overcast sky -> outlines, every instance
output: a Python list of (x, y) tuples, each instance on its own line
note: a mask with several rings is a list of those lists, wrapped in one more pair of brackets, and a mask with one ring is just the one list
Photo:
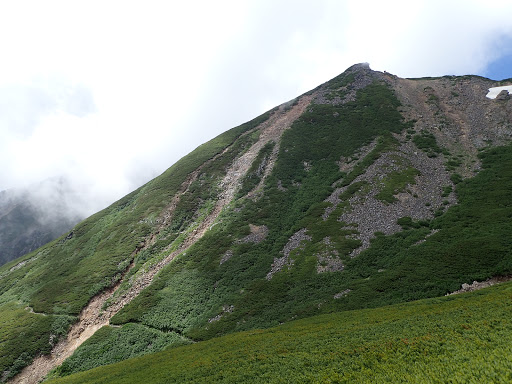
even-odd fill
[(55, 176), (66, 176), (90, 204), (81, 206), (87, 214), (105, 206), (162, 172), (182, 156), (209, 139), (336, 76), (354, 63), (369, 62), (372, 69), (390, 72), (402, 77), (432, 76), (450, 74), (478, 74), (496, 79), (512, 78), (512, 0), (340, 1), (328, 0), (142, 1), (27, 1), (0, 1), (0, 190), (27, 185)]

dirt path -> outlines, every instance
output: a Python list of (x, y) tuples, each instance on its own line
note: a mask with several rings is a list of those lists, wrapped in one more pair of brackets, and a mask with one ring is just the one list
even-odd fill
[[(53, 349), (51, 354), (38, 357), (19, 374), (8, 382), (14, 384), (30, 384), (39, 383), (54, 368), (60, 365), (84, 342), (102, 327), (109, 324), (110, 319), (152, 282), (157, 273), (177, 256), (199, 240), (215, 222), (222, 209), (230, 203), (233, 198), (242, 178), (246, 173), (264, 145), (272, 140), (278, 143), (282, 134), (304, 111), (311, 101), (312, 96), (303, 96), (296, 105), (289, 109), (281, 108), (277, 111), (265, 122), (257, 128), (261, 131), (258, 141), (240, 157), (236, 158), (227, 171), (226, 175), (221, 182), (222, 193), (212, 211), (188, 236), (181, 246), (159, 262), (151, 266), (147, 271), (134, 281), (129, 289), (117, 298), (104, 310), (101, 310), (105, 302), (112, 297), (121, 284), (122, 280), (106, 291), (92, 298), (88, 305), (83, 309), (79, 316), (79, 321), (73, 325), (66, 339), (60, 341)], [(166, 211), (163, 218), (163, 226), (172, 215), (172, 210), (176, 207), (177, 201), (175, 197)], [(194, 171), (183, 184), (184, 191), (197, 176), (200, 171)], [(150, 238), (147, 243), (153, 242), (156, 238)]]

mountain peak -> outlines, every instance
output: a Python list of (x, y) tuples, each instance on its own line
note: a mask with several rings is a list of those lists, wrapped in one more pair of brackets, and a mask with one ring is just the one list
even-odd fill
[[(469, 76), (414, 79), (404, 79), (371, 69), (368, 63), (359, 63), (313, 90), (205, 143), (152, 181), (74, 227), (72, 233), (0, 268), (0, 327), (24, 320), (23, 334), (9, 325), (0, 344), (0, 370), (9, 379), (38, 354), (65, 349), (69, 353), (103, 324), (111, 324), (90, 339), (55, 372), (64, 375), (122, 359), (240, 331), (265, 328), (302, 317), (380, 306), (447, 294), (466, 283), (492, 276), (512, 274), (512, 246), (509, 241), (512, 176), (512, 101), (506, 98), (497, 102), (484, 97), (492, 81)], [(38, 378), (63, 361), (56, 358), (39, 370)], [(28, 375), (37, 363), (25, 369)], [(68, 336), (69, 323), (75, 322)]]
[(349, 67), (346, 71), (366, 70), (371, 70), (370, 65), (368, 62), (364, 62), (360, 63), (357, 63)]

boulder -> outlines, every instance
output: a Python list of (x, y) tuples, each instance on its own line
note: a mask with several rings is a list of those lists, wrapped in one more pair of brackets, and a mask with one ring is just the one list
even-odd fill
[(496, 96), (496, 100), (509, 100), (510, 98), (510, 96), (509, 91), (505, 90), (503, 90)]

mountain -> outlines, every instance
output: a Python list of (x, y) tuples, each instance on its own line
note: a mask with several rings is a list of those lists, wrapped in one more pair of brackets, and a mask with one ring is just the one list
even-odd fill
[(71, 229), (75, 225), (85, 217), (78, 213), (69, 206), (72, 195), (67, 181), (63, 178), (55, 178), (46, 180), (30, 187), (0, 191), (0, 265), (26, 254), (55, 239)]
[[(317, 88), (203, 144), (152, 181), (84, 221), (58, 239), (0, 268), (0, 367), (3, 381), (36, 382), (50, 372), (52, 378), (87, 372), (59, 379), (64, 382), (139, 382), (142, 374), (146, 382), (277, 381), (288, 377), (297, 381), (357, 381), (369, 372), (392, 381), (394, 371), (404, 380), (429, 376), (428, 369), (439, 369), (431, 377), (453, 377), (460, 372), (485, 378), (491, 361), (478, 355), (496, 356), (505, 351), (511, 327), (503, 312), (510, 286), (455, 297), (437, 298), (475, 281), (503, 281), (512, 273), (512, 244), (508, 237), (512, 226), (512, 103), (505, 93), (495, 100), (486, 97), (489, 88), (511, 84), (473, 76), (409, 79), (371, 70), (367, 64), (358, 64)], [(455, 350), (466, 363), (448, 373), (442, 366), (456, 362)], [(463, 351), (464, 337), (473, 338), (472, 356)], [(118, 365), (86, 370), (136, 357)], [(495, 366), (507, 372), (507, 359)], [(346, 373), (334, 368), (343, 362)]]

